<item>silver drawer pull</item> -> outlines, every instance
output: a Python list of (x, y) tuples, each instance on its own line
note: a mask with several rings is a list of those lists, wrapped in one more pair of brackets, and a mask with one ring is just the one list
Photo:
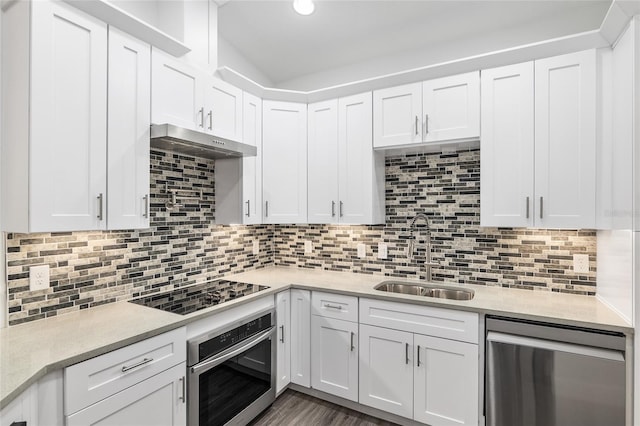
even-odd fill
[(284, 325), (281, 325), (280, 327), (281, 331), (281, 335), (280, 342), (284, 343), (285, 342), (284, 337)]
[(354, 351), (355, 347), (354, 343), (354, 339), (355, 333), (353, 332), (351, 332), (350, 338), (351, 336), (350, 347), (350, 351)]
[(184, 376), (180, 378), (179, 379), (182, 385), (181, 388), (181, 396), (179, 396), (179, 401), (183, 402), (181, 403), (186, 403), (186, 377)]
[(153, 361), (153, 358), (144, 358), (144, 359), (137, 363), (129, 366), (122, 366), (122, 372), (125, 372)]
[(405, 362), (408, 366), (409, 362), (409, 343), (406, 343), (405, 346)]
[(420, 357), (420, 345), (417, 345), (417, 365), (419, 368), (421, 364)]
[(322, 305), (326, 308), (336, 309), (338, 310), (342, 310), (342, 306), (338, 305), (333, 305), (324, 303), (326, 304)]

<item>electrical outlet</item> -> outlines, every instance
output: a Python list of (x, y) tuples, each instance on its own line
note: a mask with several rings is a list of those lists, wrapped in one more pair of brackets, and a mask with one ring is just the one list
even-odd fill
[(253, 240), (252, 253), (254, 255), (258, 255), (259, 253), (259, 240)]
[(361, 243), (357, 244), (357, 254), (358, 258), (365, 258), (366, 256), (366, 246), (364, 243)]
[(379, 244), (378, 242), (378, 258), (381, 259), (386, 259), (387, 257), (387, 245), (384, 243), (380, 242)]
[(304, 242), (304, 250), (305, 254), (311, 254), (313, 250), (312, 243), (311, 241), (307, 240), (305, 241)]
[(30, 267), (29, 277), (30, 279), (29, 283), (30, 291), (40, 290), (49, 288), (50, 284), (49, 273), (49, 265), (39, 265)]
[(585, 254), (573, 254), (573, 271), (577, 273), (589, 273), (589, 255)]

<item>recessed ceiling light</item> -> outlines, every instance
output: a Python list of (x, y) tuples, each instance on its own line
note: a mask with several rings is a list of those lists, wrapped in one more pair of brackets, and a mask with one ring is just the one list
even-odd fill
[(294, 10), (298, 13), (302, 15), (309, 15), (313, 13), (315, 8), (313, 1), (314, 0), (294, 0), (293, 4)]

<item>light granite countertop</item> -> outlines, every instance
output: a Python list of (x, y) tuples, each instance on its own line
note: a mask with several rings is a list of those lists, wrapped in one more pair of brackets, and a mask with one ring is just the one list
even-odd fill
[(497, 315), (620, 332), (630, 335), (634, 332), (631, 325), (595, 297), (515, 289), (469, 285), (461, 286), (475, 291), (475, 297), (467, 302), (381, 292), (372, 288), (384, 280), (405, 280), (378, 275), (370, 275), (296, 268), (271, 267), (226, 276), (226, 279), (270, 286), (267, 290), (184, 316), (125, 302), (119, 302), (7, 328), (0, 330), (0, 408), (4, 407), (33, 383), (48, 373), (185, 325), (193, 321), (259, 298), (272, 296), (277, 292), (291, 287), (336, 292), (362, 297), (390, 300)]

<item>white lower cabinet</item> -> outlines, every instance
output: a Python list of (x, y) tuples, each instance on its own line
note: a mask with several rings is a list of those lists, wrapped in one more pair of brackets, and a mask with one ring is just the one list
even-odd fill
[(312, 315), (311, 323), (312, 329), (311, 350), (312, 354), (311, 361), (311, 385), (315, 389), (354, 401), (358, 401), (358, 324), (353, 322), (320, 316)]
[(67, 426), (85, 426), (89, 425), (116, 426), (129, 424), (141, 426), (145, 425), (152, 426), (173, 426), (186, 425), (186, 401), (185, 364), (181, 363), (167, 370), (84, 409), (67, 417), (66, 422)]
[(64, 373), (64, 406), (65, 422), (67, 426), (82, 425), (160, 425), (175, 426), (186, 425), (186, 328), (179, 328), (65, 368)]
[(276, 356), (277, 360), (276, 367), (276, 393), (280, 392), (290, 383), (291, 347), (290, 339), (291, 335), (290, 330), (291, 319), (290, 312), (290, 289), (276, 294), (276, 315), (277, 337), (277, 343)]
[(444, 426), (455, 425), (478, 425), (478, 345), (463, 342), (414, 334), (413, 338), (415, 355), (413, 411), (414, 420), (432, 425)]
[(360, 360), (359, 403), (408, 418), (413, 417), (413, 397), (414, 373), (409, 351), (413, 344), (413, 333), (360, 324)]
[(408, 332), (360, 324), (360, 383), (359, 402), (363, 404), (431, 425), (445, 426), (450, 425), (476, 425), (478, 421), (478, 345), (416, 334)]
[(311, 370), (310, 361), (311, 337), (311, 308), (310, 291), (306, 290), (292, 289), (290, 291), (291, 343), (290, 376), (291, 382), (309, 388), (311, 385), (311, 378), (310, 374)]

